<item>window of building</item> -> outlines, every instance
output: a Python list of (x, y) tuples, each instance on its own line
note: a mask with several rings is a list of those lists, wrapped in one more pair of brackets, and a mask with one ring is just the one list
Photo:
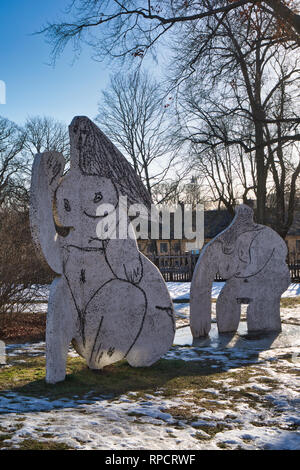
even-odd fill
[(176, 243), (173, 245), (173, 249), (175, 253), (181, 252), (180, 251), (180, 243)]
[(154, 252), (154, 248), (152, 244), (150, 242), (147, 246), (147, 253), (153, 253)]
[(160, 253), (168, 253), (168, 244), (166, 243), (160, 243)]

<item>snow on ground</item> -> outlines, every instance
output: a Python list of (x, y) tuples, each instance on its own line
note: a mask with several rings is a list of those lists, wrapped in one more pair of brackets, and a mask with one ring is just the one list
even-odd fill
[[(100, 397), (97, 401), (86, 398), (85, 403), (79, 403), (74, 400), (56, 402), (51, 404), (36, 400), (35, 404), (31, 399), (31, 407), (26, 409), (26, 398), (16, 395), (10, 397), (24, 410), (17, 413), (12, 409), (10, 414), (4, 413), (1, 418), (1, 428), (14, 433), (13, 437), (6, 442), (12, 447), (17, 447), (20, 442), (27, 438), (41, 440), (54, 436), (55, 441), (63, 443), (75, 449), (122, 449), (126, 450), (141, 449), (191, 449), (191, 450), (228, 448), (233, 449), (300, 449), (299, 434), (295, 429), (300, 423), (299, 415), (295, 415), (291, 403), (296, 400), (291, 387), (286, 391), (284, 385), (275, 393), (270, 393), (270, 402), (274, 401), (275, 411), (257, 401), (256, 408), (249, 406), (246, 400), (235, 403), (224, 395), (231, 384), (222, 383), (223, 387), (216, 396), (213, 390), (204, 390), (210, 398), (205, 398), (201, 404), (193, 407), (194, 419), (186, 420), (175, 417), (168, 411), (177, 408), (183, 408), (193, 402), (192, 391), (171, 399), (162, 398), (160, 390), (143, 400), (136, 400), (134, 393), (123, 395), (114, 400)], [(254, 377), (248, 388), (253, 395), (260, 389)], [(216, 411), (213, 405), (217, 405)]]
[[(47, 304), (49, 293), (49, 286), (45, 285), (46, 286), (39, 286), (36, 292), (36, 302), (27, 305), (25, 310), (22, 310), (27, 313), (33, 313), (38, 311), (40, 313), (47, 313)], [(181, 301), (185, 300), (189, 301), (190, 295), (190, 282), (166, 282), (172, 299)], [(300, 283), (292, 283), (287, 290), (283, 293), (282, 297), (291, 297), (300, 296)], [(212, 298), (216, 299), (218, 296), (225, 283), (223, 282), (214, 282), (212, 288)]]
[[(173, 299), (181, 299), (179, 300), (189, 299), (190, 295), (190, 288), (191, 282), (167, 282), (167, 285), (172, 298)], [(287, 290), (283, 293), (282, 297), (292, 297), (300, 295), (300, 283), (292, 283)], [(212, 298), (217, 298), (225, 283), (223, 282), (214, 282), (212, 288)]]
[[(28, 438), (41, 441), (50, 439), (76, 449), (191, 449), (300, 449), (300, 400), (299, 396), (300, 348), (300, 328), (293, 325), (283, 325), (283, 333), (269, 339), (246, 339), (246, 328), (243, 321), (236, 335), (220, 340), (213, 325), (211, 337), (191, 347), (192, 339), (188, 328), (178, 329), (174, 346), (166, 355), (166, 359), (181, 359), (185, 361), (195, 361), (199, 366), (199, 371), (209, 363), (213, 374), (214, 367), (226, 374), (220, 377), (217, 373), (212, 381), (212, 387), (202, 389), (203, 397), (195, 401), (193, 390), (183, 390), (174, 397), (165, 398), (162, 388), (141, 398), (133, 391), (117, 397), (107, 396), (94, 396), (92, 392), (81, 399), (76, 397), (52, 400), (41, 396), (37, 398), (10, 392), (0, 392), (0, 434), (9, 434), (9, 439), (2, 441), (2, 446), (18, 447), (21, 442)], [(8, 345), (8, 362), (14, 364), (24, 362), (24, 356), (45, 356), (45, 343)], [(181, 411), (188, 409), (191, 416), (180, 416)], [(240, 378), (245, 372), (249, 378), (241, 383)], [(74, 356), (75, 352), (70, 348), (70, 354)]]
[[(168, 450), (190, 449), (300, 449), (300, 327), (295, 320), (300, 318), (299, 307), (282, 309), (283, 333), (266, 337), (248, 337), (245, 321), (241, 321), (237, 335), (218, 335), (214, 316), (215, 306), (213, 302), (213, 321), (210, 337), (193, 342), (189, 328), (185, 326), (189, 320), (189, 303), (175, 303), (176, 316), (178, 328), (173, 348), (164, 356), (166, 360), (192, 361), (199, 369), (199, 375), (209, 368), (210, 386), (196, 389), (184, 389), (170, 397), (165, 395), (163, 388), (142, 395), (130, 392), (120, 396), (101, 396), (91, 392), (83, 397), (62, 398), (54, 400), (41, 396), (37, 398), (10, 391), (0, 392), (0, 448), (16, 448), (26, 439), (53, 441), (77, 449), (145, 449)], [(28, 357), (45, 356), (45, 343), (7, 345), (8, 367), (25, 362)], [(173, 298), (187, 298), (189, 283), (168, 283)], [(300, 285), (292, 285), (289, 289), (289, 296), (300, 295)], [(216, 296), (223, 284), (215, 282), (212, 297)], [(70, 348), (69, 355), (76, 356), (74, 350)], [(242, 306), (244, 320), (246, 306)]]
[[(237, 449), (300, 449), (299, 379), (295, 374), (300, 371), (300, 346), (272, 349), (263, 349), (250, 346), (244, 350), (236, 345), (232, 348), (218, 347), (214, 344), (191, 348), (177, 343), (165, 357), (199, 361), (199, 372), (202, 364), (211, 361), (212, 367), (221, 367), (228, 375), (218, 380), (219, 374), (213, 381), (214, 387), (201, 389), (204, 395), (199, 401), (194, 401), (193, 390), (184, 391), (171, 398), (164, 398), (162, 389), (139, 399), (134, 391), (114, 398), (89, 394), (83, 399), (74, 398), (51, 400), (44, 397), (34, 398), (11, 392), (0, 393), (0, 435), (9, 433), (9, 440), (1, 442), (3, 446), (18, 447), (19, 443), (28, 438), (41, 441), (50, 439), (77, 449), (218, 449), (222, 448)], [(9, 360), (16, 362), (21, 351), (30, 355), (44, 354), (44, 343), (33, 345), (9, 345)], [(179, 410), (189, 409), (192, 414), (189, 418), (177, 416)], [(241, 385), (238, 378), (246, 369), (249, 379)], [(287, 360), (287, 355), (295, 355), (293, 361)], [(180, 336), (176, 342), (180, 344)]]
[[(166, 282), (167, 285), (172, 298), (183, 299), (189, 299), (190, 286), (191, 282)], [(36, 294), (36, 300), (43, 301), (47, 302), (49, 293), (49, 285), (42, 285), (37, 287)], [(292, 283), (287, 290), (283, 295), (283, 297), (292, 297), (300, 295), (300, 283)], [(212, 289), (212, 298), (217, 298), (221, 290), (224, 285), (224, 282), (214, 282)]]
[[(191, 282), (184, 282), (180, 283), (174, 282), (168, 282), (167, 284), (171, 296), (174, 302), (174, 306), (177, 317), (177, 326), (182, 326), (188, 324), (189, 320), (189, 309), (190, 287)], [(281, 308), (281, 318), (283, 322), (296, 323), (294, 324), (300, 325), (300, 303), (297, 305), (293, 305), (291, 309), (290, 307), (285, 308)], [(287, 290), (283, 293), (282, 298), (294, 298), (300, 295), (300, 283), (292, 283)], [(225, 283), (223, 282), (214, 282), (212, 288), (212, 299), (217, 299), (219, 294)], [(241, 305), (241, 319), (245, 321), (246, 317), (247, 305)], [(212, 302), (212, 321), (216, 322), (216, 304)]]
[[(283, 323), (288, 323), (298, 325), (300, 325), (300, 304), (290, 307), (281, 308), (281, 319)], [(189, 317), (190, 303), (183, 303), (174, 303), (174, 307), (176, 315), (177, 321), (177, 327), (182, 327), (189, 324)], [(212, 322), (215, 323), (216, 321), (216, 303), (211, 303), (212, 318)], [(241, 320), (246, 320), (247, 305), (241, 305)]]

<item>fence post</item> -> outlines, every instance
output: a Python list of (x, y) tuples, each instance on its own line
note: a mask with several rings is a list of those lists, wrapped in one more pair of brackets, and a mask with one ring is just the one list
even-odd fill
[(192, 279), (193, 272), (192, 271), (192, 257), (191, 259), (192, 255), (190, 251), (188, 254), (188, 259), (189, 275), (189, 281), (193, 280)]

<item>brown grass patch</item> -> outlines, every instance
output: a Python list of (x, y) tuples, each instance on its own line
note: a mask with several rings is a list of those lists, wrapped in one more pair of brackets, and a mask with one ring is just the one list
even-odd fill
[(45, 340), (46, 318), (46, 313), (22, 313), (10, 314), (6, 313), (0, 315), (0, 339), (8, 343), (17, 342), (21, 343), (26, 342), (36, 342)]

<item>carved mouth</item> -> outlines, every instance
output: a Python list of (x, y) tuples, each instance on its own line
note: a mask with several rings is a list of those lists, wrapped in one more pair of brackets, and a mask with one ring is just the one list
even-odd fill
[(103, 242), (103, 240), (95, 237), (90, 237), (88, 241), (89, 244), (95, 241), (101, 243)]
[(100, 219), (104, 218), (108, 216), (108, 212), (107, 212), (102, 216), (103, 215), (98, 216), (96, 215), (92, 215), (88, 213), (84, 210), (84, 214), (88, 217), (94, 219)]

